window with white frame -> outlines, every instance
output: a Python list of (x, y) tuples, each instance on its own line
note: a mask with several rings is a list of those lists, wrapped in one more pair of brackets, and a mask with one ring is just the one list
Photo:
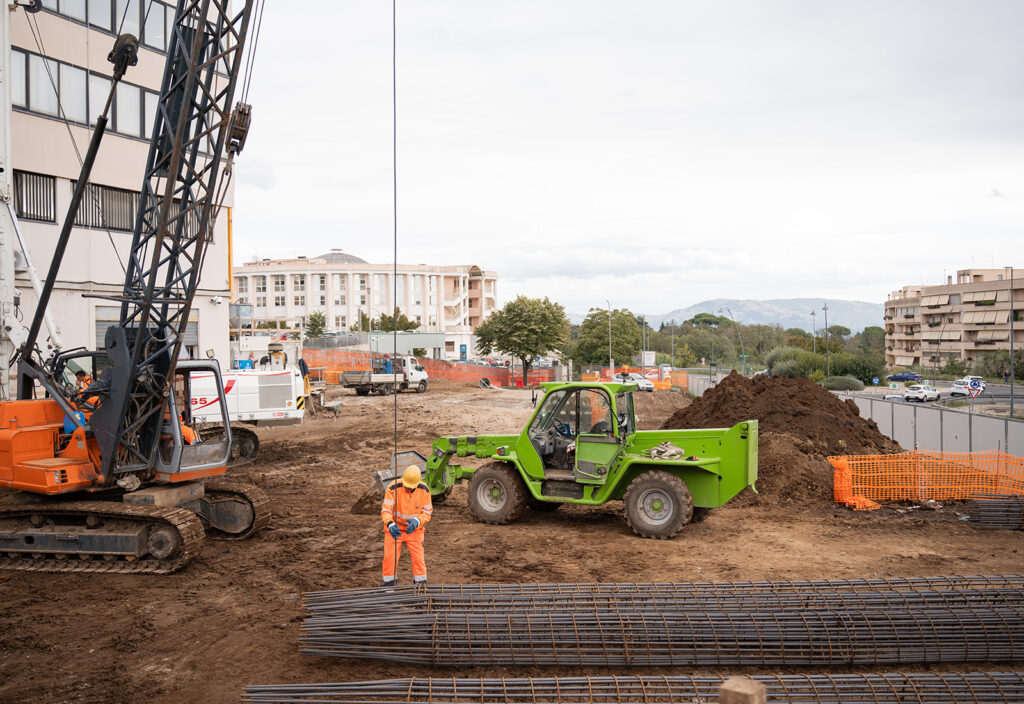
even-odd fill
[(265, 293), (267, 289), (266, 286), (267, 285), (265, 276), (254, 276), (253, 279), (254, 285), (254, 289), (256, 293)]
[(284, 293), (286, 290), (286, 281), (284, 275), (273, 275), (273, 289), (275, 293)]
[(236, 291), (240, 294), (248, 293), (248, 278), (244, 277), (236, 277)]
[(296, 274), (292, 276), (292, 282), (293, 292), (305, 292), (306, 288), (306, 278), (304, 274)]
[(280, 308), (286, 308), (286, 295), (274, 295), (274, 303), (275, 307)]

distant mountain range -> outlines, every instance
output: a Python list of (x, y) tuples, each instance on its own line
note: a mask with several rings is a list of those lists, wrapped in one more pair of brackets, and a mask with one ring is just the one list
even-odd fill
[[(726, 307), (730, 309), (737, 322), (747, 324), (779, 325), (785, 328), (795, 327), (810, 331), (812, 326), (811, 310), (816, 312), (815, 324), (820, 330), (824, 325), (824, 313), (821, 308), (827, 303), (829, 325), (843, 325), (855, 333), (869, 326), (883, 326), (883, 303), (815, 298), (754, 300), (744, 299), (714, 299), (700, 302), (685, 308), (676, 309), (664, 314), (646, 314), (647, 319), (654, 328), (674, 320), (678, 323), (704, 312), (729, 316)], [(577, 325), (587, 316), (576, 314), (569, 314), (569, 320)]]

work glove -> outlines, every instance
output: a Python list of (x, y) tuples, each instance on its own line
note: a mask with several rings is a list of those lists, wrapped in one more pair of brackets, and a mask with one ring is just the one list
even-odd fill
[(387, 527), (387, 529), (391, 536), (396, 539), (400, 537), (401, 533), (401, 530), (395, 522), (390, 522)]
[(416, 517), (409, 520), (406, 531), (407, 534), (412, 534), (420, 525), (420, 521)]

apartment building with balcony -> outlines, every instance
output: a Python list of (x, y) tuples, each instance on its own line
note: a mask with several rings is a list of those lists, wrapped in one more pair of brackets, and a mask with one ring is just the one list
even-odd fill
[[(397, 308), (408, 318), (418, 324), (420, 331), (458, 335), (467, 340), (474, 329), (496, 309), (497, 273), (472, 266), (398, 265), (396, 279), (393, 264), (371, 264), (357, 256), (335, 249), (319, 256), (288, 259), (263, 259), (234, 267), (234, 303), (252, 304), (254, 324), (273, 322), (284, 328), (298, 328), (305, 316), (315, 312), (324, 314), (329, 332), (342, 332), (358, 329), (362, 313), (372, 320)], [(457, 341), (452, 337), (452, 348), (458, 350)]]
[[(175, 8), (170, 2), (129, 0), (42, 0), (42, 10), (31, 15), (22, 8), (5, 8), (11, 43), (9, 82), (13, 205), (34, 266), (44, 278), (80, 172), (80, 156), (86, 153), (94, 125), (110, 89), (111, 64), (106, 60), (119, 30), (140, 38), (138, 65), (130, 67), (115, 92), (109, 122), (83, 203), (75, 217), (74, 227), (48, 309), (60, 333), (64, 347), (102, 348), (107, 327), (118, 322), (120, 304), (97, 297), (121, 295), (126, 255), (130, 247)], [(230, 294), (228, 214), (223, 214), (216, 224), (185, 336), (185, 354), (201, 358), (210, 348), (223, 363), (228, 360), (228, 305)], [(27, 274), (24, 258), (15, 244), (15, 284), (20, 292), (20, 318), (26, 322), (32, 319), (37, 300)], [(233, 206), (233, 188), (229, 184), (224, 203), (228, 210)], [(7, 246), (15, 239), (8, 233)]]
[(1009, 350), (1012, 333), (1014, 348), (1021, 348), (1024, 338), (1024, 278), (1013, 276), (1011, 268), (997, 269), (966, 269), (957, 271), (955, 277), (949, 275), (945, 284), (930, 286), (916, 285), (904, 287), (890, 295), (885, 304), (884, 324), (886, 335), (885, 363), (891, 367), (907, 367), (917, 365), (940, 367), (950, 360), (973, 361), (986, 352)]

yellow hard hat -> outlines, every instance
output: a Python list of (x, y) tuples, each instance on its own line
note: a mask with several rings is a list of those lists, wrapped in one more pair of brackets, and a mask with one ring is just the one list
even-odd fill
[(402, 477), (402, 483), (406, 488), (415, 489), (420, 484), (422, 477), (421, 471), (419, 467), (415, 465), (411, 465), (404, 470)]

